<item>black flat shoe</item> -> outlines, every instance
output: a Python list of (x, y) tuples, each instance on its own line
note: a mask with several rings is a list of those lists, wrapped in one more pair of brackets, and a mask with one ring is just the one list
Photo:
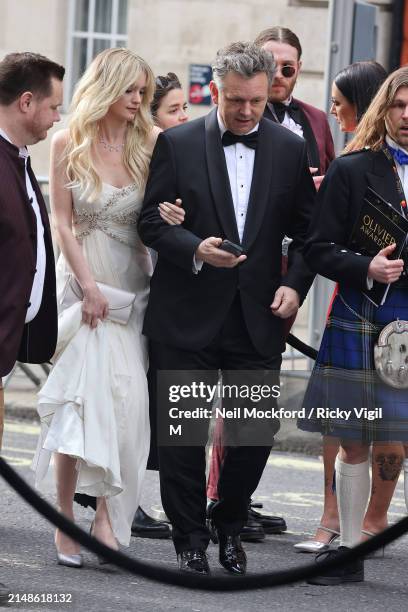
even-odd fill
[(229, 572), (235, 575), (244, 575), (246, 572), (247, 560), (245, 552), (241, 544), (240, 537), (236, 536), (226, 535), (218, 532), (219, 544), (219, 560), (222, 566)]
[(240, 537), (241, 541), (259, 541), (265, 539), (265, 532), (263, 527), (261, 523), (256, 520), (251, 519), (253, 518), (248, 518), (247, 522), (243, 527), (240, 533)]
[(183, 572), (192, 573), (198, 573), (204, 575), (210, 575), (210, 569), (208, 563), (206, 552), (204, 550), (196, 549), (191, 550), (187, 550), (177, 555), (179, 570)]
[[(265, 539), (265, 532), (263, 527), (257, 520), (253, 520), (249, 515), (247, 523), (243, 527), (240, 533), (240, 537), (242, 541), (259, 541)], [(210, 533), (210, 539), (214, 544), (218, 544), (218, 537), (217, 530), (211, 517), (212, 510), (217, 501), (212, 500), (208, 503), (206, 512), (207, 516), (207, 522), (206, 520), (207, 527)]]
[(261, 524), (263, 528), (265, 534), (279, 534), (287, 530), (287, 526), (285, 521), (282, 517), (263, 514), (254, 510), (254, 508), (261, 508), (264, 506), (260, 503), (253, 503), (251, 501), (249, 505), (248, 516), (249, 519)]
[[(319, 575), (307, 580), (308, 584), (328, 586), (340, 585), (344, 583), (364, 581), (364, 563), (362, 559), (357, 559), (341, 567), (323, 572)], [(339, 546), (339, 548), (335, 550), (331, 550), (324, 552), (318, 554), (315, 560), (317, 564), (327, 560), (335, 558), (349, 550), (347, 547)]]
[(171, 530), (169, 525), (165, 522), (156, 520), (145, 513), (139, 505), (134, 517), (131, 528), (131, 532), (133, 536), (138, 537), (157, 539), (166, 539), (171, 537)]

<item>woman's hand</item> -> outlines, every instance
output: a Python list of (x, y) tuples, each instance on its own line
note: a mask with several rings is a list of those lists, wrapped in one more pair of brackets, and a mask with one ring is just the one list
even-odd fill
[(83, 297), (82, 312), (82, 321), (93, 329), (98, 325), (98, 319), (103, 320), (108, 316), (109, 304), (107, 300), (95, 284), (93, 287), (83, 289), (84, 299)]
[(185, 214), (185, 210), (181, 206), (182, 200), (178, 198), (174, 204), (167, 202), (163, 202), (158, 205), (160, 215), (163, 220), (170, 225), (179, 225), (184, 222)]

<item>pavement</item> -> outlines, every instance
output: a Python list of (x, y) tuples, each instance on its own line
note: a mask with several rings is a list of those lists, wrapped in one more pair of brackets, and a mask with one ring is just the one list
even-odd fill
[[(58, 612), (62, 609), (92, 612), (128, 611), (162, 612), (245, 612), (253, 610), (288, 612), (313, 611), (330, 611), (338, 607), (343, 612), (406, 612), (408, 597), (406, 570), (407, 535), (387, 546), (384, 557), (366, 560), (366, 582), (332, 587), (319, 587), (300, 582), (282, 587), (223, 593), (194, 590), (155, 582), (110, 566), (100, 566), (90, 551), (84, 551), (85, 566), (80, 571), (56, 565), (51, 526), (31, 508), (0, 478), (0, 579), (12, 592), (14, 599), (7, 607), (34, 612), (45, 609)], [(323, 498), (323, 470), (320, 435), (298, 431), (294, 419), (283, 419), (282, 426), (254, 498), (264, 504), (264, 511), (286, 517), (288, 531), (282, 535), (270, 536), (260, 543), (245, 543), (250, 574), (277, 571), (314, 563), (313, 556), (296, 553), (292, 545), (313, 535), (321, 514)], [(18, 367), (6, 389), (6, 419), (3, 456), (29, 483), (34, 483), (30, 467), (39, 431), (36, 409), (36, 387)], [(127, 554), (164, 568), (176, 569), (176, 559), (171, 541), (132, 538)], [(300, 405), (307, 379), (300, 374), (297, 378), (282, 376), (285, 392), (285, 407), (293, 410)], [(149, 470), (146, 474), (141, 504), (148, 512), (160, 502), (158, 474)], [(388, 516), (392, 523), (406, 514), (403, 484), (401, 477)], [(93, 515), (92, 511), (78, 506), (75, 510), (78, 525), (88, 531)], [(217, 546), (210, 544), (208, 552), (213, 576), (225, 575), (217, 562)], [(36, 604), (23, 602), (22, 596), (32, 593), (55, 597), (52, 603)], [(46, 375), (39, 367), (33, 366), (33, 372), (43, 384)], [(46, 498), (55, 504), (55, 496), (51, 494)], [(64, 593), (70, 598), (63, 603)]]
[[(29, 612), (72, 610), (76, 612), (120, 612), (124, 611), (153, 612), (244, 612), (252, 611), (272, 612), (330, 612), (337, 608), (344, 612), (406, 612), (408, 597), (406, 574), (407, 535), (386, 547), (384, 558), (368, 559), (365, 565), (366, 582), (330, 587), (311, 586), (302, 581), (282, 587), (229, 592), (195, 590), (154, 581), (121, 570), (111, 565), (99, 565), (96, 556), (84, 549), (84, 567), (79, 570), (58, 566), (56, 562), (52, 526), (30, 507), (0, 478), (0, 582), (5, 583), (15, 598), (8, 607)], [(274, 572), (314, 563), (313, 555), (296, 553), (293, 547), (295, 543), (311, 537), (318, 523), (322, 509), (323, 465), (317, 457), (272, 451), (254, 498), (264, 504), (264, 511), (286, 517), (288, 531), (283, 534), (267, 536), (262, 542), (243, 544), (248, 556), (248, 574)], [(29, 484), (33, 484), (33, 474), (30, 467), (39, 431), (38, 424), (27, 419), (19, 420), (6, 420), (3, 453), (5, 458)], [(162, 568), (176, 569), (176, 557), (171, 540), (151, 540), (132, 537), (129, 548), (124, 551), (132, 557)], [(160, 500), (157, 472), (147, 471), (142, 493), (142, 507), (147, 511)], [(402, 478), (398, 484), (389, 515), (390, 521), (397, 521), (406, 513)], [(226, 575), (218, 562), (218, 547), (211, 543), (208, 552), (212, 575), (217, 578)], [(76, 523), (88, 532), (93, 516), (92, 510), (75, 507)], [(25, 603), (35, 594), (53, 598), (53, 603)], [(55, 495), (45, 496), (55, 505)]]

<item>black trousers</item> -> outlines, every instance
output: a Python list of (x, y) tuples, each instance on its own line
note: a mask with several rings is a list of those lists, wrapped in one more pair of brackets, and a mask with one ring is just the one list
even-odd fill
[[(206, 524), (206, 499), (205, 446), (158, 446), (162, 504), (172, 524), (174, 545), (177, 553), (191, 549), (206, 549), (209, 542), (209, 534)], [(243, 316), (238, 294), (222, 327), (211, 343), (204, 349), (194, 352), (151, 342), (151, 364), (158, 370), (211, 370), (215, 372), (219, 369), (230, 370), (269, 370), (280, 371), (281, 355), (266, 357), (259, 355), (251, 342)], [(218, 485), (219, 501), (213, 512), (213, 519), (220, 532), (231, 535), (238, 534), (247, 520), (249, 499), (257, 487), (273, 443), (266, 446), (242, 446), (227, 447)], [(160, 419), (160, 406), (157, 406), (158, 419)]]

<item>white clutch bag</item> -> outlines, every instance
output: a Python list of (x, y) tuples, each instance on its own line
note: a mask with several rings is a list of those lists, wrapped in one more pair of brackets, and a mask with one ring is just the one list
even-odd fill
[[(108, 319), (114, 322), (124, 325), (128, 323), (136, 296), (135, 294), (103, 283), (97, 282), (97, 286), (109, 303), (109, 310)], [(83, 294), (82, 289), (76, 279), (73, 275), (69, 275), (60, 300), (60, 306), (64, 309), (68, 308), (74, 304), (83, 301)]]

